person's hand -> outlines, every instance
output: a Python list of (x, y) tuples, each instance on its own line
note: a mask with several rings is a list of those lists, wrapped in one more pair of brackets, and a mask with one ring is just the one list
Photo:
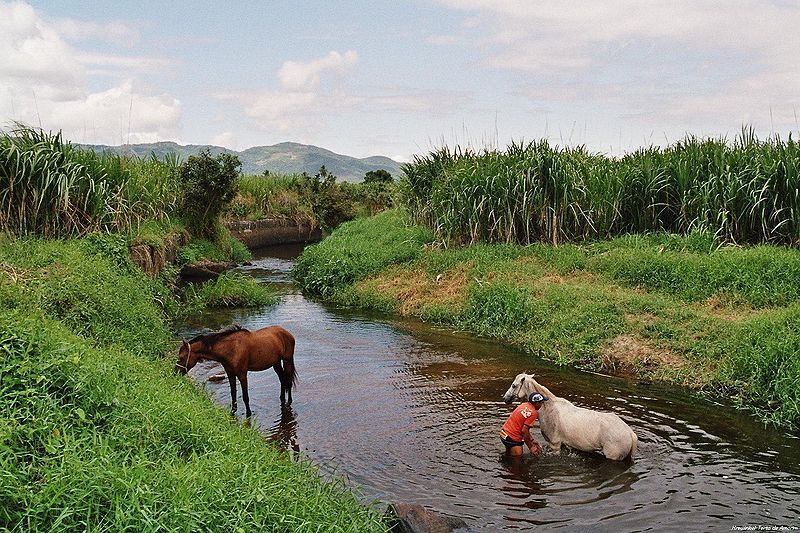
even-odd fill
[(533, 442), (533, 444), (530, 450), (532, 455), (533, 455), (537, 457), (541, 454), (541, 447), (537, 442)]

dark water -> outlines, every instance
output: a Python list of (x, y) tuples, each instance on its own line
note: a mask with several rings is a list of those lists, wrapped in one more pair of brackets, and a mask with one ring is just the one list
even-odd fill
[[(264, 282), (277, 284), (283, 294), (281, 304), (261, 312), (237, 311), (203, 315), (184, 328), (187, 334), (236, 322), (253, 329), (278, 323), (297, 337), (296, 362), (300, 380), (291, 409), (280, 409), (278, 379), (272, 371), (249, 374), (250, 394), (255, 423), (267, 437), (311, 459), (328, 474), (345, 478), (365, 500), (417, 503), (444, 514), (463, 518), (475, 532), (505, 529), (561, 528), (565, 530), (620, 531), (644, 530), (729, 531), (736, 526), (797, 529), (800, 525), (800, 440), (766, 428), (745, 413), (663, 387), (640, 385), (621, 379), (558, 368), (493, 342), (437, 329), (413, 321), (335, 308), (308, 301), (294, 289), (287, 277), (298, 249), (282, 248), (269, 251), (244, 270)], [(632, 464), (614, 462), (595, 456), (568, 452), (515, 462), (504, 458), (497, 431), (512, 409), (500, 400), (516, 373), (530, 370), (555, 393), (585, 407), (614, 411), (630, 424), (639, 437), (639, 452)], [(224, 382), (204, 385), (221, 404), (230, 405), (229, 385)], [(191, 373), (200, 382), (221, 371), (221, 366), (201, 364)], [(544, 443), (537, 428), (533, 437)]]

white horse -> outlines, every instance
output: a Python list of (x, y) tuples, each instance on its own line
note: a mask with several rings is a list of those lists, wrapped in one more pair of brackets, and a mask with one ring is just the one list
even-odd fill
[(576, 406), (568, 400), (556, 396), (547, 388), (536, 382), (533, 375), (523, 373), (516, 376), (510, 387), (503, 396), (504, 402), (509, 403), (516, 399), (527, 400), (530, 393), (539, 392), (550, 399), (543, 402), (538, 414), (542, 434), (555, 452), (559, 453), (562, 444), (581, 451), (602, 453), (607, 459), (620, 460), (633, 456), (637, 448), (638, 438), (631, 428), (618, 416), (614, 413), (594, 411)]

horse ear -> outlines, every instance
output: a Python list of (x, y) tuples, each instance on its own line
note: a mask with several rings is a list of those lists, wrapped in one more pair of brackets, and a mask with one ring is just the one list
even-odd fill
[(180, 339), (182, 340), (182, 346), (188, 346), (188, 343), (184, 338)]

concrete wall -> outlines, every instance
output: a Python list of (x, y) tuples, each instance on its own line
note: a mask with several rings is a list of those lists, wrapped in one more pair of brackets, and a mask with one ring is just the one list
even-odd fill
[(317, 228), (313, 228), (309, 225), (300, 225), (293, 221), (273, 219), (254, 221), (237, 221), (224, 223), (232, 235), (241, 241), (250, 249), (255, 249), (270, 245), (283, 244), (318, 242), (322, 237), (321, 231)]

